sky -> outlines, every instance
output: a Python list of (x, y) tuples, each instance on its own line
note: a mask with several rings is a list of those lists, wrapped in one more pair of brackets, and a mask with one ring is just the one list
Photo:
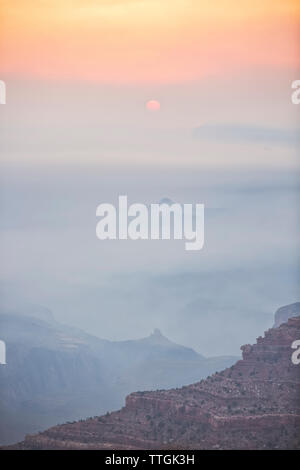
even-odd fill
[[(1, 257), (0, 286), (5, 296), (18, 297), (51, 308), (57, 319), (80, 327), (107, 339), (126, 339), (145, 336), (157, 326), (174, 340), (207, 354), (237, 354), (242, 342), (251, 342), (272, 324), (274, 310), (282, 305), (299, 300), (299, 127), (299, 106), (291, 103), (292, 81), (300, 78), (300, 3), (293, 0), (217, 0), (213, 2), (196, 0), (0, 0), (0, 79), (5, 81), (7, 90), (6, 105), (1, 105), (0, 218)], [(101, 243), (95, 237), (96, 207), (102, 202), (115, 202), (119, 194), (127, 194), (131, 202), (151, 203), (166, 198), (182, 203), (204, 203), (207, 208), (207, 230), (205, 248), (191, 258), (180, 244)], [(146, 102), (156, 99), (160, 104), (158, 111), (148, 111)]]
[[(129, 168), (116, 170), (85, 167), (53, 168), (37, 166), (33, 169), (17, 166), (1, 175), (0, 220), (0, 255), (1, 259), (0, 282), (0, 313), (3, 309), (3, 302), (39, 305), (49, 308), (58, 321), (79, 327), (99, 337), (113, 340), (136, 339), (147, 336), (156, 328), (160, 328), (165, 335), (176, 342), (193, 348), (207, 356), (230, 354), (239, 356), (241, 344), (251, 343), (273, 325), (275, 309), (299, 300), (300, 273), (299, 268), (300, 239), (299, 234), (299, 172), (281, 171), (210, 171), (183, 169), (133, 171)], [(117, 205), (118, 194), (127, 194), (129, 204), (158, 202), (165, 196), (178, 203), (205, 203), (205, 242), (202, 251), (186, 252), (183, 240), (100, 241), (96, 236), (96, 206), (103, 201)]]
[(174, 83), (192, 81), (216, 74), (222, 79), (228, 73), (243, 69), (273, 68), (279, 70), (299, 67), (298, 32), (300, 9), (297, 0), (245, 0), (238, 2), (231, 0), (220, 0), (213, 2), (201, 0), (33, 0), (1, 0), (2, 20), (2, 73), (9, 76), (65, 80), (89, 80), (104, 83)]
[[(297, 1), (262, 0), (243, 1), (223, 0), (209, 2), (198, 0), (127, 0), (122, 1), (80, 0), (0, 0), (1, 35), (0, 39), (1, 77), (7, 84), (7, 104), (1, 115), (3, 158), (7, 161), (45, 165), (53, 163), (83, 165), (90, 163), (104, 166), (115, 165), (181, 167), (235, 167), (294, 168), (298, 166), (299, 108), (291, 103), (291, 83), (300, 75), (299, 37), (300, 8)], [(147, 112), (146, 101), (155, 99), (161, 103), (160, 111), (152, 113)], [(257, 138), (257, 133), (263, 135), (263, 139)]]

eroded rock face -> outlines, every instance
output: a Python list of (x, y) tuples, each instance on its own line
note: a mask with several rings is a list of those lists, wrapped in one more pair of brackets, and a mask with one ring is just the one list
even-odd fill
[(238, 361), (235, 365), (200, 382), (177, 389), (133, 393), (127, 397), (125, 407), (116, 412), (78, 422), (53, 427), (40, 434), (26, 437), (25, 441), (14, 447), (21, 449), (149, 449), (157, 448), (180, 449), (208, 449), (212, 448), (229, 449), (294, 449), (300, 447), (300, 365), (294, 365), (291, 360), (292, 350), (291, 343), (300, 337), (300, 317), (292, 318), (278, 328), (268, 330), (263, 337), (258, 338), (257, 344), (242, 346), (243, 359)]
[(295, 302), (297, 303), (290, 304), (286, 306), (280, 307), (275, 313), (275, 321), (273, 327), (275, 328), (288, 321), (288, 319), (293, 317), (300, 316), (300, 302)]

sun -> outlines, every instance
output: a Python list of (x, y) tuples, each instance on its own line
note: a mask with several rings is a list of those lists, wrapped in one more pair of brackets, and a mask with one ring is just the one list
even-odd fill
[(146, 102), (146, 109), (151, 112), (158, 112), (160, 110), (161, 106), (159, 101), (155, 100), (150, 100)]

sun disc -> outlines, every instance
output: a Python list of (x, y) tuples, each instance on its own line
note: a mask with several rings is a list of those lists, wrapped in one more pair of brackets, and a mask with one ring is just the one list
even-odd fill
[(152, 112), (156, 112), (160, 110), (160, 105), (159, 101), (155, 100), (148, 100), (146, 104), (146, 108), (147, 110)]

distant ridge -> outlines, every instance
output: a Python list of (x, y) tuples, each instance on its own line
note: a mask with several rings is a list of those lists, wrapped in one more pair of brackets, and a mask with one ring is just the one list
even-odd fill
[(299, 401), (300, 367), (291, 362), (291, 344), (300, 338), (300, 317), (295, 317), (278, 327), (269, 329), (264, 336), (258, 338), (256, 344), (242, 346), (243, 358), (234, 365), (197, 383), (177, 389), (132, 393), (126, 399), (126, 406), (119, 411), (78, 422), (53, 427), (42, 433), (26, 437), (24, 441), (10, 448), (20, 449), (156, 449), (300, 449), (300, 405)]
[(25, 434), (39, 431), (55, 424), (101, 414), (121, 407), (128, 393), (138, 390), (151, 390), (180, 386), (191, 383), (235, 362), (236, 357), (228, 356), (205, 358), (192, 349), (175, 343), (167, 338), (156, 328), (148, 337), (140, 339), (114, 342), (98, 338), (79, 329), (57, 323), (46, 308), (21, 306), (19, 314), (7, 309), (0, 311), (0, 325), (1, 337), (7, 344), (7, 366), (0, 366), (0, 444), (8, 444), (22, 439)]
[(273, 326), (275, 328), (288, 321), (288, 319), (293, 317), (300, 316), (300, 302), (295, 302), (297, 303), (290, 304), (279, 308), (275, 313), (275, 322)]

